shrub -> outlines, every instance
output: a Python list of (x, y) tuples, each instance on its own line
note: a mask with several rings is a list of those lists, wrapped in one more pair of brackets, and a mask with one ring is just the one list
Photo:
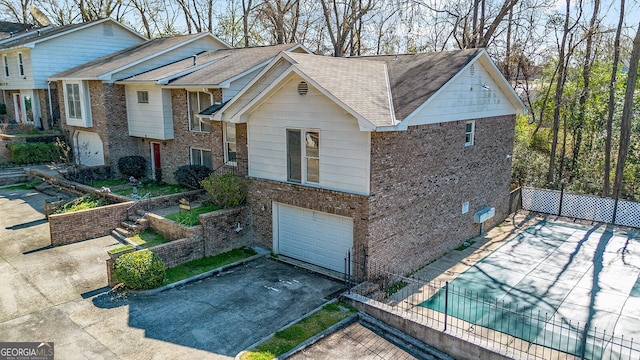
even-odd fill
[(93, 194), (88, 194), (83, 196), (65, 204), (55, 210), (54, 214), (68, 213), (78, 211), (90, 209), (107, 205), (109, 204), (108, 200), (102, 197), (97, 196)]
[(211, 197), (211, 203), (219, 206), (222, 208), (227, 208), (237, 206), (243, 204), (246, 200), (249, 184), (249, 180), (241, 177), (230, 174), (218, 175), (212, 174), (204, 180), (202, 180), (201, 185)]
[(181, 185), (188, 188), (194, 189), (198, 189), (202, 188), (201, 181), (208, 177), (212, 172), (209, 168), (199, 165), (184, 165), (179, 167), (174, 173), (174, 177), (177, 182)]
[(154, 253), (148, 250), (142, 250), (125, 254), (119, 257), (114, 264), (113, 276), (116, 281), (123, 283), (129, 288), (133, 290), (139, 290), (156, 288), (162, 284), (166, 272), (165, 265), (161, 259)]
[(141, 156), (126, 156), (118, 159), (118, 169), (120, 173), (126, 177), (132, 176), (138, 179), (140, 179), (145, 175), (146, 171), (146, 159)]
[(33, 142), (28, 143), (12, 143), (7, 146), (11, 152), (11, 161), (16, 164), (28, 164), (54, 162), (65, 160), (66, 156), (65, 149), (66, 143), (62, 142), (51, 143)]

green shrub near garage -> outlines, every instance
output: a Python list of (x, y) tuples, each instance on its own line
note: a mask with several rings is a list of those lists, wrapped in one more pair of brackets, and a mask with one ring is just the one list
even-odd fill
[(12, 143), (7, 146), (11, 153), (11, 161), (15, 164), (33, 164), (53, 162), (58, 162), (64, 159), (65, 155), (63, 150), (58, 143), (28, 142), (26, 143)]
[(116, 281), (123, 283), (131, 290), (141, 290), (152, 289), (158, 287), (163, 283), (166, 271), (165, 263), (154, 253), (148, 250), (142, 250), (125, 254), (119, 257), (114, 264), (113, 276)]

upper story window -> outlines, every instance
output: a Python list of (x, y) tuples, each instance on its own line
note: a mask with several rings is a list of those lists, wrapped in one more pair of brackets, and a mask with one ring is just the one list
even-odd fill
[(24, 76), (24, 71), (23, 58), (21, 53), (18, 53), (18, 64), (19, 72), (20, 76)]
[(315, 130), (287, 129), (286, 142), (287, 140), (287, 180), (292, 182), (319, 184), (319, 132)]
[(149, 103), (149, 92), (147, 91), (137, 91), (137, 102), (140, 103)]
[(8, 60), (7, 55), (3, 55), (3, 59), (4, 71), (5, 77), (9, 77), (10, 76)]
[(190, 148), (190, 161), (191, 165), (201, 165), (213, 170), (213, 166), (211, 154), (211, 151), (205, 150), (204, 149)]
[(236, 154), (237, 156), (236, 147), (236, 123), (224, 122), (224, 142), (225, 146), (224, 151), (224, 156), (225, 164), (230, 165), (236, 165)]
[(212, 94), (207, 93), (203, 92), (188, 92), (189, 122), (189, 128), (191, 131), (204, 132), (210, 132), (211, 128), (209, 124), (201, 122), (197, 115), (203, 110), (209, 107), (213, 104), (212, 99)]
[(465, 127), (465, 147), (473, 146), (475, 142), (475, 121), (467, 121)]

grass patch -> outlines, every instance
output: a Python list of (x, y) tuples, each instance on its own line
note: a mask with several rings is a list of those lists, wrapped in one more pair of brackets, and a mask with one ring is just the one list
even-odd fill
[(4, 187), (0, 188), (2, 190), (29, 190), (33, 189), (38, 185), (42, 183), (42, 181), (40, 180), (35, 179), (26, 183), (9, 186)]
[[(186, 191), (186, 189), (180, 185), (174, 184), (150, 184), (148, 185), (144, 185), (138, 186), (138, 195), (142, 197), (148, 193), (150, 197), (155, 197), (174, 194)], [(131, 196), (133, 193), (133, 186), (127, 186), (119, 189), (112, 190), (112, 192), (120, 195), (127, 196)]]
[(304, 341), (325, 330), (356, 312), (354, 309), (343, 303), (338, 302), (325, 305), (322, 309), (287, 328), (275, 333), (273, 337), (259, 345), (254, 349), (243, 354), (240, 358), (242, 360), (255, 360), (272, 359), (293, 349)]
[(242, 247), (217, 255), (194, 260), (169, 269), (167, 269), (164, 282), (165, 285), (181, 280), (189, 278), (200, 274), (235, 262), (247, 258), (256, 254), (254, 250), (246, 247)]
[(107, 251), (109, 252), (107, 253), (114, 254), (132, 249), (132, 246), (128, 244), (127, 245), (121, 246), (120, 247)]
[(474, 239), (469, 241), (465, 242), (461, 245), (454, 250), (460, 251), (462, 251), (464, 250), (475, 243)]
[(146, 230), (137, 234), (130, 238), (134, 243), (143, 247), (144, 248), (148, 248), (171, 241), (166, 238), (152, 230)]
[(60, 208), (56, 209), (55, 214), (67, 213), (89, 209), (104, 206), (109, 204), (107, 200), (101, 197), (97, 197), (92, 194), (88, 194), (63, 205)]
[(87, 185), (89, 185), (95, 188), (123, 186), (128, 184), (130, 182), (129, 181), (122, 179), (108, 179), (106, 180), (98, 180), (92, 181)]
[(389, 286), (385, 291), (387, 297), (392, 295), (396, 293), (406, 286), (408, 285), (408, 283), (404, 281), (397, 281)]
[(204, 205), (198, 207), (192, 208), (191, 211), (182, 211), (174, 213), (169, 214), (165, 216), (167, 219), (172, 220), (182, 225), (187, 226), (195, 226), (200, 224), (199, 221), (198, 215), (218, 210), (221, 208), (216, 205)]

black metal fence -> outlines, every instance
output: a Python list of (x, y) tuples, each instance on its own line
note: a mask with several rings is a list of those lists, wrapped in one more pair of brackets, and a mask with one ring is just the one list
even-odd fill
[(526, 305), (499, 301), (479, 292), (447, 282), (427, 281), (414, 277), (401, 276), (384, 267), (373, 266), (369, 264), (366, 278), (356, 283), (352, 278), (348, 278), (349, 291), (379, 302), (387, 306), (389, 311), (395, 312), (423, 324), (516, 359), (640, 359), (640, 346), (633, 339), (592, 325), (589, 321), (582, 323), (561, 317), (552, 310), (545, 312)]

